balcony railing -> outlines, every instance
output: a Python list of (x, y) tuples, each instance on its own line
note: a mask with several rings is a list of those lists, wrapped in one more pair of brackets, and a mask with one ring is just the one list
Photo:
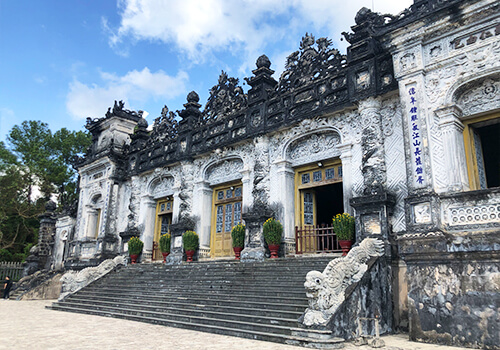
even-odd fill
[(295, 226), (296, 249), (296, 254), (311, 253), (340, 252), (341, 250), (332, 226), (323, 224), (318, 226), (309, 225), (301, 227)]

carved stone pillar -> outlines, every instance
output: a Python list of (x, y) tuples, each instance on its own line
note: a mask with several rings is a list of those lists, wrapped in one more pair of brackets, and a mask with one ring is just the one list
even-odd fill
[[(171, 245), (171, 254), (167, 258), (166, 264), (178, 264), (182, 262), (184, 254), (182, 242), (182, 234), (186, 231), (195, 229), (196, 228), (192, 225), (193, 223), (187, 220), (183, 220), (179, 222), (171, 225), (170, 226), (170, 230), (172, 242)], [(198, 253), (197, 251), (194, 257), (194, 261), (198, 259)]]
[(143, 235), (142, 235), (144, 243), (143, 253), (141, 261), (150, 260), (152, 259), (152, 252), (154, 235), (155, 223), (155, 215), (156, 203), (151, 196), (148, 195), (141, 198), (141, 205), (140, 210), (143, 228)]
[(364, 196), (351, 199), (351, 206), (355, 209), (356, 231), (356, 240), (357, 244), (366, 238), (377, 238), (383, 240), (385, 243), (385, 253), (387, 257), (391, 257), (391, 250), (389, 242), (392, 241), (389, 220), (389, 218), (393, 210), (395, 199), (387, 193), (378, 195)]
[(212, 199), (213, 191), (208, 182), (201, 180), (195, 184), (195, 189), (194, 191), (196, 200), (193, 203), (193, 215), (199, 217), (199, 222), (198, 220), (196, 231), (199, 235), (200, 241), (200, 247), (205, 248), (210, 248), (211, 221)]
[(87, 213), (87, 217), (86, 238), (89, 239), (95, 239), (96, 237), (96, 230), (99, 230), (96, 227), (98, 223), (98, 211), (94, 208), (88, 205), (86, 209)]
[(172, 219), (172, 223), (176, 223), (178, 222), (180, 217), (181, 217), (180, 208), (181, 201), (180, 196), (181, 187), (180, 185), (176, 185), (173, 189), (174, 192), (173, 197), (173, 208)]
[(446, 167), (446, 178), (442, 180), (447, 182), (447, 191), (463, 191), (469, 189), (463, 135), (464, 126), (458, 118), (463, 114), (459, 107), (455, 106), (450, 106), (434, 111), (439, 118), (439, 125), (442, 131), (443, 143), (445, 155), (444, 160)]
[(342, 168), (343, 174), (342, 178), (343, 192), (344, 212), (352, 214), (354, 214), (350, 205), (350, 200), (352, 197), (352, 173), (351, 169), (352, 165), (352, 154), (351, 150), (352, 148), (352, 144), (342, 144), (337, 146), (341, 153), (340, 157), (342, 162)]
[(242, 175), (242, 208), (243, 212), (246, 212), (251, 206), (253, 202), (253, 197), (252, 193), (253, 189), (253, 183), (251, 177), (252, 171), (249, 169), (245, 169), (240, 171)]
[(294, 219), (295, 206), (294, 199), (294, 193), (295, 189), (294, 178), (295, 174), (290, 162), (283, 160), (274, 162), (277, 167), (278, 183), (278, 201), (282, 206), (282, 216), (281, 218), (284, 229), (284, 234), (285, 244), (292, 249), (295, 245), (295, 233), (294, 228), (295, 224)]
[(241, 262), (250, 261), (260, 261), (264, 260), (265, 252), (263, 234), (263, 224), (270, 216), (272, 214), (264, 210), (254, 210), (251, 212), (242, 214), (243, 219), (245, 222), (246, 228), (245, 247), (241, 253)]
[(54, 242), (54, 238), (56, 230), (56, 219), (54, 215), (54, 210), (56, 209), (56, 205), (53, 201), (49, 200), (45, 206), (45, 212), (39, 216), (40, 221), (40, 225), (38, 239), (38, 244), (30, 250), (30, 255), (26, 260), (23, 274), (26, 276), (42, 269), (50, 269), (52, 262), (52, 253)]
[(386, 179), (385, 174), (385, 165), (383, 141), (383, 137), (381, 127), (381, 118), (380, 114), (381, 102), (375, 98), (369, 98), (359, 102), (359, 110), (362, 126), (363, 124), (362, 137), (362, 150), (363, 152), (361, 169), (363, 174), (364, 184), (363, 195), (375, 195), (383, 193)]

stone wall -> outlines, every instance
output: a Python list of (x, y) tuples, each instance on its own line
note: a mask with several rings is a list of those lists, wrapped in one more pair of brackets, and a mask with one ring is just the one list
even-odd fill
[(409, 295), (410, 339), (420, 341), (459, 346), (488, 349), (500, 349), (500, 326), (498, 320), (500, 309), (500, 266), (498, 258), (479, 261), (457, 257), (452, 263), (433, 261), (422, 264), (413, 264), (408, 266)]

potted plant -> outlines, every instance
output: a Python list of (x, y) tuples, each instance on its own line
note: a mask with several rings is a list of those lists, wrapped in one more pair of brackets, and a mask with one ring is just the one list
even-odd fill
[(162, 253), (164, 259), (163, 261), (165, 264), (167, 256), (170, 254), (171, 244), (171, 235), (168, 233), (164, 233), (160, 238), (159, 243), (160, 249)]
[(139, 255), (142, 252), (144, 244), (138, 237), (131, 237), (129, 241), (128, 242), (128, 250), (131, 260), (131, 264), (135, 264)]
[(236, 260), (240, 260), (240, 254), (244, 247), (245, 231), (245, 225), (244, 225), (240, 223), (239, 224), (233, 227), (231, 233), (233, 250), (234, 250)]
[(193, 260), (193, 256), (195, 252), (199, 245), (199, 237), (196, 232), (192, 231), (187, 231), (183, 233), (182, 238), (184, 249), (186, 253), (187, 258), (187, 262), (192, 262)]
[(278, 258), (278, 253), (281, 241), (282, 234), (283, 230), (282, 224), (278, 221), (273, 218), (269, 218), (263, 225), (263, 232), (264, 238), (268, 246), (271, 253), (271, 258)]
[(354, 217), (347, 213), (337, 214), (337, 215), (333, 217), (333, 228), (343, 252), (343, 256), (347, 255), (347, 254), (351, 248), (354, 237), (355, 227), (355, 221)]

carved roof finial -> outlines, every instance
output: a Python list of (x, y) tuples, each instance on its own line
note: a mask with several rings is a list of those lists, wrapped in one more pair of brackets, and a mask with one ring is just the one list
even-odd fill
[(199, 101), (199, 96), (195, 91), (191, 91), (187, 96), (187, 102), (191, 102), (198, 103)]
[(303, 50), (305, 50), (311, 47), (315, 42), (315, 38), (312, 34), (308, 34), (307, 31), (304, 37), (303, 36), (300, 44), (300, 48)]
[(266, 55), (262, 55), (257, 59), (256, 64), (257, 68), (263, 68), (261, 67), (270, 68), (271, 64), (270, 60), (269, 59)]

